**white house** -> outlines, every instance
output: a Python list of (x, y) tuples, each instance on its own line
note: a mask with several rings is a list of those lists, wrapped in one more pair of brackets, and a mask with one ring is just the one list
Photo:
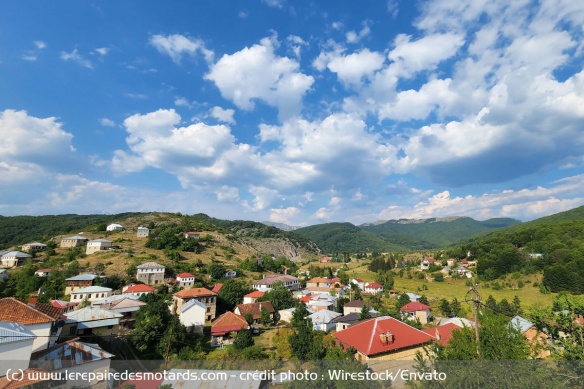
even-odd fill
[(142, 295), (154, 293), (157, 289), (153, 287), (148, 285), (142, 284), (133, 284), (133, 283), (123, 287), (122, 291), (123, 295), (136, 297), (137, 298), (141, 297)]
[(298, 278), (289, 275), (281, 274), (265, 274), (263, 279), (254, 281), (253, 286), (254, 289), (265, 292), (272, 289), (272, 285), (278, 282), (282, 282), (290, 291), (294, 291), (299, 289), (299, 285)]
[(32, 352), (45, 349), (55, 343), (62, 329), (57, 324), (62, 315), (62, 311), (50, 305), (38, 303), (34, 306), (30, 305), (23, 301), (12, 297), (0, 299), (0, 322), (6, 322), (19, 323), (25, 327), (36, 336), (33, 343)]
[(76, 235), (77, 236), (66, 237), (61, 239), (60, 243), (60, 247), (63, 248), (67, 248), (78, 247), (82, 245), (90, 239), (87, 238), (82, 236)]
[(371, 282), (365, 285), (365, 291), (366, 293), (375, 294), (382, 293), (383, 291), (383, 286), (375, 282)]
[(86, 252), (87, 255), (100, 251), (107, 250), (111, 249), (112, 245), (112, 242), (108, 240), (104, 239), (94, 239), (96, 240), (92, 240), (87, 243)]
[(25, 251), (31, 252), (35, 251), (41, 251), (45, 249), (46, 248), (46, 244), (41, 243), (37, 242), (32, 242), (34, 243), (29, 243), (21, 246), (21, 249)]
[(148, 237), (149, 235), (149, 229), (141, 226), (137, 228), (137, 237)]
[(312, 321), (313, 327), (314, 330), (328, 332), (336, 327), (335, 322), (331, 323), (332, 320), (343, 315), (339, 313), (328, 310), (320, 310), (308, 316)]
[(106, 231), (123, 231), (123, 226), (119, 224), (114, 224), (116, 223), (112, 224), (111, 224), (106, 227)]
[(194, 327), (196, 332), (198, 332), (202, 334), (206, 316), (207, 308), (205, 304), (195, 299), (192, 299), (186, 303), (181, 306), (179, 310), (179, 319), (181, 323), (187, 328)]
[(163, 283), (164, 280), (165, 268), (164, 266), (154, 262), (147, 262), (137, 266), (137, 270), (136, 279), (139, 281), (149, 285), (155, 285)]
[(40, 269), (36, 270), (34, 274), (35, 276), (44, 278), (49, 276), (52, 271), (52, 269), (48, 268), (42, 268), (44, 269)]
[(27, 259), (32, 257), (31, 255), (18, 251), (9, 251), (0, 257), (1, 266), (8, 268), (11, 267), (15, 267), (20, 265)]
[(226, 271), (224, 275), (225, 278), (233, 278), (237, 277), (237, 272), (231, 269), (226, 269)]
[(201, 238), (200, 237), (200, 234), (196, 232), (185, 232), (183, 235), (184, 239), (192, 238), (197, 239)]
[(365, 288), (365, 282), (361, 279), (355, 278), (350, 280), (350, 283), (356, 285), (360, 290), (364, 290)]
[(419, 320), (422, 325), (427, 324), (430, 316), (430, 307), (422, 303), (415, 301), (417, 302), (410, 302), (400, 308), (402, 319), (407, 320)]
[(15, 371), (28, 369), (34, 341), (37, 337), (31, 331), (19, 323), (9, 322), (0, 322), (0, 364), (1, 368), (0, 375), (1, 376), (10, 370)]
[(70, 298), (70, 302), (81, 302), (87, 299), (88, 302), (93, 302), (111, 296), (113, 293), (112, 289), (110, 288), (98, 286), (90, 286), (76, 291), (71, 293)]
[(176, 278), (176, 283), (177, 283), (179, 287), (181, 287), (185, 289), (189, 289), (194, 286), (195, 280), (195, 276), (192, 274), (185, 272), (178, 274)]
[(244, 296), (243, 301), (244, 304), (248, 304), (257, 302), (258, 299), (264, 295), (264, 292), (258, 291), (254, 291), (249, 293)]

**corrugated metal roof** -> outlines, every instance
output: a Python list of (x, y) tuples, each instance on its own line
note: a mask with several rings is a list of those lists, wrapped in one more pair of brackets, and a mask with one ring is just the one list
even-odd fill
[(93, 274), (88, 273), (84, 273), (73, 277), (67, 278), (66, 281), (83, 281), (94, 280), (97, 276)]
[(119, 313), (106, 310), (96, 307), (89, 306), (69, 313), (65, 314), (67, 323), (78, 322), (84, 322), (98, 320), (102, 320), (116, 318), (121, 318), (123, 315)]
[(520, 316), (515, 316), (511, 321), (511, 325), (515, 328), (520, 330), (522, 334), (524, 333), (532, 327), (534, 326), (534, 324)]
[(164, 268), (164, 266), (159, 264), (155, 262), (147, 262), (137, 266), (137, 269), (152, 268)]
[(51, 371), (72, 367), (95, 361), (112, 358), (115, 355), (108, 353), (95, 344), (86, 343), (75, 340), (72, 340), (56, 345), (46, 350), (36, 352), (31, 355), (31, 367), (36, 367)]
[(181, 306), (180, 310), (181, 314), (195, 306), (198, 306), (206, 310), (206, 305), (199, 301), (195, 299), (193, 299), (189, 301)]
[(80, 329), (90, 329), (111, 326), (119, 325), (119, 318), (114, 318), (116, 319), (111, 319), (99, 320), (83, 322), (78, 324), (77, 328)]
[(29, 258), (32, 256), (28, 254), (18, 251), (9, 251), (2, 255), (2, 257), (10, 257), (25, 258)]
[(72, 294), (80, 294), (91, 293), (112, 292), (112, 289), (110, 288), (98, 286), (91, 286), (76, 291), (71, 293)]
[(36, 337), (31, 331), (22, 325), (18, 323), (6, 322), (0, 322), (0, 344), (4, 344), (22, 341), (26, 341), (31, 339), (35, 339)]

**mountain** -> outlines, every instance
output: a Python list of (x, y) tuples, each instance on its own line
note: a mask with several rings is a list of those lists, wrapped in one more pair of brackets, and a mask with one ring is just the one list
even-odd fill
[(381, 221), (356, 226), (350, 223), (330, 223), (300, 228), (293, 232), (302, 235), (315, 242), (325, 253), (344, 252), (356, 252), (377, 251), (381, 252), (432, 249), (449, 246), (463, 239), (484, 231), (511, 226), (522, 222), (514, 219), (504, 218), (477, 221), (468, 217), (450, 217), (446, 218), (412, 219)]
[(267, 221), (260, 222), (265, 225), (275, 227), (281, 230), (286, 231), (293, 231), (301, 227), (296, 226), (291, 226), (286, 224), (273, 222)]

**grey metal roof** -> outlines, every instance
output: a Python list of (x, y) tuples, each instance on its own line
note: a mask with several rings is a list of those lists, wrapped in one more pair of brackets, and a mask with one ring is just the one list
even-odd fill
[(151, 268), (164, 268), (164, 266), (159, 264), (155, 262), (147, 262), (137, 266), (138, 269)]
[(69, 341), (54, 346), (46, 350), (35, 352), (31, 357), (31, 367), (37, 367), (49, 371), (59, 370), (65, 368), (76, 366), (95, 361), (111, 358), (115, 356), (101, 349), (97, 344), (86, 343), (77, 341)]
[(82, 237), (84, 236), (75, 235), (77, 236), (74, 236), (62, 238), (62, 240), (90, 240), (86, 237)]
[(191, 299), (191, 300), (181, 306), (180, 310), (181, 314), (185, 312), (195, 306), (195, 305), (200, 307), (206, 310), (206, 305), (196, 299)]
[(314, 324), (324, 324), (328, 323), (332, 320), (337, 317), (342, 316), (342, 314), (328, 310), (323, 310), (313, 313), (307, 317), (311, 318)]
[(518, 329), (523, 333), (530, 329), (530, 328), (534, 326), (534, 324), (520, 316), (515, 316), (511, 321), (510, 323), (514, 328)]
[(66, 281), (85, 281), (94, 280), (97, 276), (93, 274), (85, 273), (72, 277), (68, 278), (67, 277)]
[(110, 292), (113, 290), (110, 288), (98, 286), (90, 286), (85, 288), (84, 288), (71, 293), (72, 294), (76, 294), (93, 293)]
[(96, 239), (89, 241), (92, 242), (98, 242), (111, 243), (113, 242), (105, 239), (99, 238), (100, 239)]
[(119, 318), (114, 319), (97, 320), (93, 321), (80, 322), (77, 326), (78, 329), (89, 329), (102, 327), (109, 326), (119, 325)]
[(106, 310), (96, 307), (89, 306), (66, 314), (65, 313), (67, 323), (78, 322), (82, 322), (111, 319), (120, 318), (124, 316), (122, 314)]
[(8, 322), (0, 322), (0, 344), (4, 344), (34, 339), (37, 337), (31, 331), (22, 325), (18, 323)]
[(2, 257), (6, 256), (7, 257), (27, 258), (29, 258), (32, 256), (29, 254), (18, 251), (10, 251), (3, 254)]

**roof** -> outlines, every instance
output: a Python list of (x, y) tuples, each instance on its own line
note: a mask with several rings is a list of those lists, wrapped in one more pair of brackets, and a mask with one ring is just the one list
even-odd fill
[(516, 316), (511, 320), (510, 325), (511, 323), (512, 327), (520, 330), (522, 334), (534, 326), (534, 324), (520, 316)]
[(335, 282), (331, 279), (323, 277), (315, 277), (307, 281), (307, 283), (333, 283)]
[(117, 295), (117, 299), (109, 301), (104, 302), (98, 305), (100, 308), (106, 310), (124, 312), (137, 311), (140, 307), (148, 305), (144, 302), (128, 296), (121, 295)]
[(405, 312), (409, 312), (424, 311), (430, 309), (430, 307), (429, 306), (419, 302), (411, 302), (406, 304), (400, 308), (400, 311)]
[(264, 307), (270, 314), (276, 312), (270, 301), (266, 301), (264, 302), (260, 302), (244, 304), (240, 304), (235, 307), (238, 309), (240, 315), (244, 316), (249, 313), (252, 314), (254, 319), (259, 319), (261, 316), (261, 311)]
[(320, 310), (308, 316), (311, 319), (313, 324), (327, 324), (331, 322), (333, 319), (343, 315), (341, 313), (335, 312), (328, 310)]
[(141, 226), (137, 227), (137, 230), (149, 230), (149, 228)]
[(144, 293), (153, 292), (157, 289), (153, 287), (148, 285), (142, 284), (137, 284), (127, 289), (124, 293)]
[(89, 306), (84, 308), (65, 314), (66, 318), (67, 318), (66, 323), (83, 322), (104, 320), (113, 319), (120, 319), (123, 315), (119, 313), (103, 309), (93, 306)]
[(45, 268), (43, 269), (39, 269), (34, 272), (36, 273), (48, 273), (53, 271), (53, 270), (49, 268)]
[(125, 299), (132, 300), (138, 300), (139, 298), (138, 296), (121, 294), (117, 294), (119, 295), (112, 295), (99, 300), (92, 303), (93, 306), (106, 304), (113, 303), (119, 300)]
[(180, 312), (181, 314), (187, 311), (195, 306), (197, 306), (201, 308), (205, 311), (206, 311), (206, 305), (199, 301), (195, 299), (191, 299), (191, 300), (184, 304), (180, 307)]
[(216, 293), (205, 288), (193, 288), (186, 290), (182, 290), (174, 294), (174, 296), (181, 298), (205, 297), (206, 296), (214, 296), (217, 294)]
[(10, 251), (2, 255), (2, 257), (11, 257), (24, 258), (28, 258), (33, 257), (29, 254), (18, 251)]
[(265, 293), (266, 292), (259, 291), (255, 290), (257, 291), (254, 291), (245, 295), (244, 297), (253, 298), (258, 298), (262, 297)]
[(12, 322), (0, 322), (0, 344), (4, 344), (22, 341), (35, 339), (37, 337), (31, 331), (22, 325), (18, 323)]
[(278, 281), (285, 282), (292, 282), (297, 281), (299, 280), (295, 277), (289, 275), (281, 274), (277, 274), (273, 273), (275, 274), (266, 274), (264, 278), (263, 279), (254, 281), (253, 285), (271, 285)]
[(90, 287), (83, 288), (71, 293), (72, 294), (80, 294), (91, 293), (112, 292), (112, 289), (110, 288), (98, 286), (88, 286)]
[(111, 243), (113, 242), (105, 239), (99, 238), (100, 239), (96, 239), (89, 241), (92, 242), (98, 242), (107, 243)]
[(459, 262), (462, 264), (467, 264), (470, 262), (466, 259), (464, 259)]
[(444, 321), (443, 323), (441, 320), (441, 324), (443, 325), (451, 323), (454, 324), (460, 328), (468, 327), (470, 328), (474, 328), (476, 323), (472, 320), (467, 319), (465, 318), (461, 318), (455, 317)]
[(109, 227), (123, 227), (123, 226), (119, 224), (114, 223), (109, 225), (107, 226)]
[(212, 288), (212, 292), (219, 294), (217, 293), (219, 293), (223, 286), (223, 284), (222, 283), (218, 283)]
[(0, 299), (0, 321), (7, 322), (16, 322), (24, 325), (28, 325), (53, 322), (57, 320), (62, 315), (62, 310), (47, 304), (36, 304), (34, 307), (29, 305), (23, 301), (13, 297), (9, 297), (7, 298)]
[(94, 280), (97, 276), (93, 274), (88, 273), (84, 273), (73, 277), (67, 278), (66, 281), (83, 281)]
[(36, 352), (31, 355), (31, 366), (38, 367), (51, 371), (72, 367), (95, 361), (112, 358), (115, 355), (108, 353), (95, 344), (81, 342), (76, 338), (53, 346), (45, 350)]
[(90, 240), (86, 237), (82, 237), (84, 236), (75, 235), (77, 236), (65, 237), (61, 239), (63, 240)]
[(428, 263), (433, 263), (437, 261), (435, 258), (431, 257), (427, 257), (426, 259), (425, 257), (423, 261), (430, 262)]
[(378, 289), (382, 289), (383, 287), (383, 286), (375, 282), (371, 282), (365, 285), (366, 290), (368, 288)]
[(137, 269), (156, 268), (165, 268), (164, 266), (159, 264), (155, 262), (147, 262), (137, 266)]
[(45, 246), (47, 245), (39, 242), (31, 242), (33, 243), (29, 243), (22, 245), (25, 246)]
[(78, 305), (78, 303), (76, 302), (71, 302), (62, 300), (58, 300), (57, 299), (53, 300), (50, 300), (52, 306), (56, 308), (63, 309), (68, 308), (66, 307)]
[(426, 333), (435, 338), (440, 344), (444, 346), (448, 345), (448, 343), (452, 336), (452, 332), (455, 330), (460, 330), (460, 327), (451, 322), (447, 324), (443, 325), (437, 327), (424, 329), (422, 331)]
[(230, 332), (250, 328), (246, 320), (243, 316), (228, 311), (222, 315), (215, 319), (211, 327), (211, 331), (212, 335), (223, 335)]
[(0, 389), (17, 389), (27, 387), (34, 387), (31, 385), (46, 381), (36, 377), (40, 377), (35, 373), (45, 373), (45, 371), (40, 369), (29, 368), (21, 372), (14, 372), (14, 375), (10, 377), (6, 376), (0, 378)]
[[(351, 346), (360, 352), (369, 356), (383, 353), (387, 353), (428, 343), (432, 340), (431, 336), (404, 323), (391, 317), (384, 316), (367, 320), (354, 325), (346, 329), (332, 334), (346, 347)], [(393, 342), (385, 344), (381, 341), (381, 335), (391, 333), (394, 337)]]
[[(360, 313), (361, 312), (353, 312), (347, 315), (337, 317), (331, 320), (330, 323), (340, 323), (351, 324), (351, 325), (359, 322), (358, 317), (359, 319)], [(377, 313), (378, 312), (370, 311), (370, 315), (372, 318), (376, 317)]]
[(177, 278), (191, 278), (195, 277), (194, 275), (186, 272), (184, 272), (179, 274), (178, 273)]
[[(362, 300), (354, 300), (344, 304), (343, 307), (352, 308), (362, 308), (364, 304), (364, 301)], [(370, 307), (371, 307), (371, 303), (367, 302), (367, 306)]]
[(422, 297), (421, 296), (414, 293), (408, 292), (406, 294), (410, 299), (410, 300), (414, 301), (412, 300), (417, 300)]

